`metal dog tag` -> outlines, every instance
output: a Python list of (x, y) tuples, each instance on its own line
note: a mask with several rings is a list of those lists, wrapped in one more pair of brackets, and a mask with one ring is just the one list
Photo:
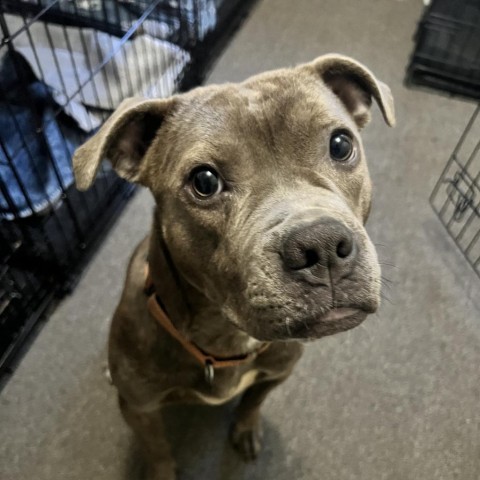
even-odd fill
[(204, 373), (206, 382), (211, 386), (213, 384), (214, 378), (214, 368), (211, 362), (207, 360), (205, 363)]

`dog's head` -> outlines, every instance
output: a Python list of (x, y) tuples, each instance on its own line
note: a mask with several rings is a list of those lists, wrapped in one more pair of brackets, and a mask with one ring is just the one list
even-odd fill
[(158, 205), (157, 214), (163, 237), (177, 269), (187, 282), (221, 307), (224, 316), (240, 328), (259, 340), (320, 337), (354, 327), (379, 306), (380, 272), (375, 250), (363, 226), (368, 216), (371, 199), (371, 185), (359, 131), (369, 120), (372, 97), (378, 103), (387, 124), (394, 125), (393, 101), (389, 89), (362, 65), (349, 58), (337, 55), (327, 55), (295, 68), (264, 73), (239, 84), (203, 87), (168, 99), (127, 99), (93, 138), (78, 150), (74, 158), (76, 180), (80, 188), (90, 187), (102, 158), (108, 158), (121, 176), (149, 187)]

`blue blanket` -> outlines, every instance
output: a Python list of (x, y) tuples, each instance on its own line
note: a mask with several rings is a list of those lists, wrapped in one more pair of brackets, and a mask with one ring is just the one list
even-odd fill
[(6, 56), (2, 60), (0, 69), (0, 217), (11, 220), (15, 218), (24, 217), (50, 210), (60, 198), (62, 194), (73, 182), (71, 159), (74, 150), (82, 141), (81, 131), (63, 119), (63, 115), (54, 101), (47, 86), (30, 75), (26, 67), (12, 61), (12, 57)]

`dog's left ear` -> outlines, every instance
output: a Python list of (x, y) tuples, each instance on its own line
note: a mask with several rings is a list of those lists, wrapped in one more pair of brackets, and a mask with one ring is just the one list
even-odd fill
[(328, 54), (318, 58), (305, 66), (313, 73), (320, 76), (324, 83), (338, 96), (352, 116), (359, 128), (364, 127), (370, 120), (370, 109), (373, 97), (381, 110), (386, 123), (390, 126), (395, 126), (395, 118), (393, 98), (389, 87), (374, 76), (372, 72), (363, 65), (351, 58), (336, 54)]

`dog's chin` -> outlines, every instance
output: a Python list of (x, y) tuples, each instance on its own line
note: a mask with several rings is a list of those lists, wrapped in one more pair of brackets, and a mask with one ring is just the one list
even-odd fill
[(301, 340), (312, 340), (346, 331), (356, 327), (362, 323), (366, 318), (368, 314), (366, 311), (354, 308), (338, 308), (330, 311), (325, 315), (318, 318), (311, 319), (306, 321), (296, 322), (294, 326), (288, 326), (291, 333), (290, 338)]
[(347, 308), (339, 308), (333, 309), (323, 315), (308, 318), (291, 320), (287, 325), (284, 321), (282, 325), (276, 325), (275, 329), (271, 331), (266, 331), (256, 332), (255, 338), (262, 341), (286, 341), (290, 340), (309, 341), (346, 331), (356, 327), (363, 322), (371, 311), (367, 311), (362, 309), (349, 307)]

